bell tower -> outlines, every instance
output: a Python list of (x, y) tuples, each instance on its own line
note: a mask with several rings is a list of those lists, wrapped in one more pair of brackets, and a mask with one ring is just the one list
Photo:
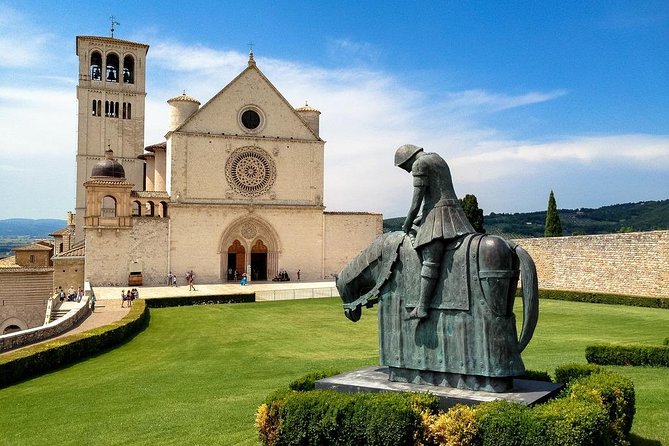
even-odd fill
[(144, 162), (138, 158), (144, 152), (146, 58), (149, 45), (123, 40), (112, 37), (76, 36), (76, 53), (79, 58), (79, 73), (77, 90), (78, 114), (76, 201), (76, 242), (84, 239), (84, 218), (86, 207), (86, 189), (83, 185), (91, 175), (94, 165), (105, 158), (105, 150), (113, 149), (116, 160), (123, 166), (128, 182), (136, 185), (135, 189), (142, 189), (144, 174)]

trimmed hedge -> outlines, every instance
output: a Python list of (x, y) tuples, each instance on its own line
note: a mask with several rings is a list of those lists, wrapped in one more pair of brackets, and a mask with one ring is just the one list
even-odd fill
[(539, 298), (577, 302), (596, 303), (653, 308), (669, 309), (669, 298), (662, 298), (641, 296), (588, 292), (584, 292), (564, 290), (540, 289)]
[(171, 297), (148, 298), (144, 299), (148, 308), (160, 308), (184, 306), (214, 304), (243, 303), (248, 303), (255, 302), (255, 293), (244, 293), (246, 294), (225, 295), (221, 295), (199, 296), (199, 295), (180, 297), (179, 296)]
[(332, 370), (326, 370), (324, 371), (319, 371), (311, 372), (293, 381), (289, 385), (289, 389), (295, 391), (299, 391), (301, 392), (313, 390), (315, 389), (315, 382), (318, 380), (336, 375), (341, 373), (340, 371)]
[(544, 371), (526, 370), (524, 376), (523, 374), (522, 379), (538, 381), (547, 382), (552, 382), (551, 378), (548, 372)]
[(0, 388), (4, 387), (47, 372), (52, 371), (116, 346), (128, 340), (148, 326), (149, 314), (145, 301), (140, 299), (136, 301), (127, 315), (117, 322), (84, 332), (66, 336), (62, 338), (7, 353), (0, 356)]
[(362, 445), (384, 446), (389, 445), (414, 445), (417, 437), (422, 431), (422, 421), (421, 412), (430, 410), (438, 405), (438, 399), (433, 396), (392, 393), (342, 393), (331, 390), (313, 390), (305, 392), (290, 392), (281, 399), (271, 401), (260, 406), (256, 415), (256, 423), (261, 441), (267, 445), (322, 445), (329, 444), (357, 446)]
[(626, 345), (598, 344), (585, 347), (585, 354), (586, 360), (590, 363), (606, 365), (640, 366), (663, 367), (669, 367), (669, 346), (665, 345), (658, 346), (646, 345)]
[(563, 383), (567, 385), (578, 378), (601, 372), (603, 369), (597, 365), (573, 363), (557, 367), (555, 371), (555, 383)]
[(571, 383), (566, 393), (566, 397), (571, 399), (596, 403), (604, 408), (608, 416), (608, 424), (611, 443), (615, 445), (628, 445), (627, 437), (631, 429), (635, 412), (635, 393), (633, 384), (631, 380), (619, 374), (604, 371), (580, 378)]
[[(268, 397), (256, 412), (256, 423), (261, 441), (267, 446), (329, 444), (352, 445), (501, 446), (629, 445), (628, 438), (635, 411), (635, 396), (632, 381), (620, 375), (603, 371), (597, 367), (574, 364), (564, 366), (556, 370), (556, 376), (562, 376), (570, 383), (566, 390), (556, 399), (531, 408), (513, 402), (499, 401), (472, 406), (457, 405), (444, 412), (438, 412), (438, 399), (430, 394), (392, 393), (359, 393), (351, 394), (320, 390), (310, 390), (299, 392), (283, 389)], [(312, 373), (293, 383), (311, 382), (311, 378), (320, 374)]]

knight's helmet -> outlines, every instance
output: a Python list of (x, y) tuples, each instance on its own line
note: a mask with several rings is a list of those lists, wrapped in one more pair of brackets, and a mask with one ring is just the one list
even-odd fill
[(413, 145), (409, 144), (405, 144), (400, 147), (396, 150), (395, 157), (395, 166), (399, 167), (410, 159), (412, 156), (421, 151), (423, 151), (423, 148)]

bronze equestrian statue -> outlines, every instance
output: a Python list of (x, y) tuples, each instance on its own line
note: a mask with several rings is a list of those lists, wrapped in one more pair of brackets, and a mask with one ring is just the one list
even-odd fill
[[(532, 337), (538, 318), (538, 290), (535, 264), (524, 249), (500, 237), (477, 234), (467, 220), (455, 194), (448, 165), (438, 154), (423, 152), (422, 148), (405, 144), (396, 151), (395, 162), (397, 166), (411, 173), (413, 178), (413, 195), (410, 209), (401, 232), (386, 233), (377, 238), (338, 274), (336, 284), (344, 303), (345, 315), (354, 322), (360, 319), (362, 306), (370, 307), (379, 302), (379, 335), (381, 364), (389, 367), (389, 380), (500, 392), (512, 389), (513, 378), (524, 375), (524, 367), (520, 354)], [(520, 338), (517, 333), (513, 307), (519, 276), (523, 286), (523, 320)], [(422, 217), (416, 218), (422, 206)]]

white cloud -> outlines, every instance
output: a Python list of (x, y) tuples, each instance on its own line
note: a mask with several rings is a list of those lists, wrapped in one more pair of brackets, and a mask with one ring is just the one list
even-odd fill
[(2, 144), (3, 148), (1, 155), (6, 158), (31, 154), (41, 154), (51, 156), (56, 152), (70, 157), (74, 153), (77, 117), (76, 98), (74, 89), (4, 88), (0, 88), (0, 132), (3, 136)]
[[(583, 136), (575, 135), (544, 141), (519, 140), (502, 129), (482, 125), (481, 121), (489, 122), (490, 113), (550, 101), (565, 95), (567, 90), (535, 91), (516, 95), (480, 90), (450, 91), (438, 96), (429, 91), (422, 91), (387, 73), (359, 67), (330, 69), (283, 60), (261, 57), (256, 59), (259, 67), (293, 106), (303, 105), (306, 100), (321, 111), (321, 135), (326, 141), (325, 202), (329, 210), (381, 210), (388, 216), (402, 215), (408, 206), (411, 192), (411, 178), (393, 165), (393, 153), (400, 144), (413, 143), (440, 154), (450, 163), (457, 193), (477, 193), (481, 206), (494, 211), (516, 211), (519, 197), (529, 201), (530, 194), (538, 195), (539, 210), (545, 203), (546, 180), (558, 169), (567, 182), (575, 167), (580, 170), (607, 165), (615, 172), (631, 165), (640, 170), (669, 171), (669, 135), (650, 135), (638, 134)], [(60, 165), (73, 165), (76, 147), (77, 103), (74, 89), (62, 82), (64, 74), (57, 72), (54, 80), (58, 88), (21, 87), (6, 85), (0, 89), (0, 133), (3, 137), (0, 153), (0, 172), (22, 164), (19, 160), (26, 155), (37, 158), (58, 156)], [(247, 54), (165, 41), (152, 44), (148, 61), (146, 113), (146, 145), (162, 141), (167, 128), (168, 108), (165, 101), (183, 91), (205, 103), (246, 67)], [(70, 207), (74, 178), (68, 179), (65, 210)], [(491, 205), (492, 196), (499, 201)], [(54, 52), (54, 57), (65, 56)]]
[(45, 49), (53, 39), (53, 35), (38, 29), (29, 22), (22, 14), (5, 4), (2, 4), (2, 14), (0, 14), (0, 54), (4, 55), (0, 59), (0, 68), (26, 68), (40, 66), (44, 66), (45, 58), (45, 54), (50, 54)]

